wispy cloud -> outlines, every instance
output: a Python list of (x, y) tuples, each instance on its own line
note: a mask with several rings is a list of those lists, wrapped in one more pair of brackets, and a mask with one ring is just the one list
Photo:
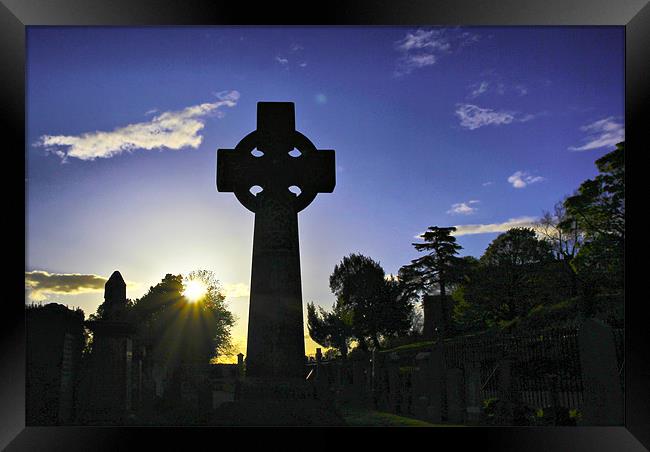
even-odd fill
[(448, 214), (453, 214), (470, 215), (474, 213), (479, 209), (471, 206), (480, 202), (479, 200), (471, 200), (467, 202), (456, 203), (452, 205), (450, 210), (447, 211)]
[(543, 181), (545, 178), (541, 176), (533, 176), (528, 173), (524, 171), (516, 171), (515, 173), (508, 177), (507, 181), (512, 184), (513, 187), (518, 189), (526, 187), (528, 185)]
[(520, 96), (523, 96), (528, 94), (528, 89), (525, 85), (521, 84), (517, 84), (514, 88)]
[(394, 76), (402, 76), (411, 73), (413, 70), (434, 65), (441, 56), (452, 53), (465, 46), (477, 41), (480, 37), (476, 34), (458, 29), (438, 28), (436, 29), (419, 29), (410, 31), (401, 39), (395, 42), (395, 48), (400, 54)]
[(467, 98), (472, 99), (485, 94), (496, 94), (500, 96), (506, 95), (526, 96), (529, 92), (529, 87), (531, 84), (538, 88), (541, 82), (535, 79), (524, 82), (504, 76), (494, 69), (489, 69), (479, 73), (480, 79), (466, 87), (469, 91)]
[(155, 116), (148, 122), (141, 122), (117, 128), (111, 131), (96, 131), (74, 136), (60, 135), (43, 135), (35, 145), (45, 147), (48, 152), (51, 152), (63, 159), (76, 158), (82, 160), (93, 160), (97, 158), (109, 158), (125, 152), (140, 149), (148, 150), (165, 148), (175, 150), (189, 147), (196, 148), (201, 144), (203, 138), (199, 133), (204, 127), (206, 118), (212, 115), (219, 117), (223, 116), (222, 108), (236, 106), (240, 96), (239, 92), (234, 90), (216, 93), (218, 101), (191, 106), (178, 111), (168, 111)]
[(484, 81), (470, 85), (471, 92), (469, 95), (470, 98), (475, 98), (479, 96), (487, 91), (489, 86), (489, 82), (485, 81)]
[(526, 122), (534, 118), (534, 115), (528, 114), (522, 114), (518, 112), (506, 111), (499, 111), (487, 108), (482, 108), (472, 104), (462, 104), (458, 104), (455, 113), (460, 120), (460, 126), (470, 130), (474, 130), (487, 125), (497, 125), (510, 124), (514, 122)]
[[(307, 65), (303, 53), (304, 47), (300, 44), (294, 43), (286, 50), (282, 52), (275, 56), (275, 61), (282, 66), (288, 71), (290, 66), (294, 66), (296, 65), (301, 68), (305, 68)], [(298, 63), (295, 63), (297, 59)]]
[(602, 119), (581, 127), (580, 130), (587, 132), (587, 136), (583, 141), (587, 142), (581, 146), (572, 146), (567, 149), (574, 151), (581, 151), (601, 148), (604, 147), (614, 147), (616, 144), (625, 140), (625, 130), (623, 124), (616, 121), (614, 117), (610, 117)]
[[(538, 218), (531, 216), (522, 216), (520, 217), (512, 218), (501, 223), (475, 224), (455, 225), (456, 230), (452, 235), (457, 236), (505, 232), (513, 228), (529, 228), (536, 229)], [(418, 239), (422, 239), (423, 232), (412, 237)]]
[(226, 298), (248, 297), (250, 294), (250, 289), (248, 284), (242, 283), (227, 283), (223, 284), (223, 288)]
[(25, 273), (25, 284), (26, 288), (30, 293), (30, 298), (34, 301), (42, 301), (52, 294), (63, 295), (72, 295), (84, 293), (103, 291), (107, 278), (98, 275), (90, 274), (64, 274), (50, 273), (43, 271), (31, 271)]
[(493, 185), (493, 182), (491, 181), (487, 181), (483, 183), (482, 186), (488, 186)]
[(501, 223), (479, 224), (456, 225), (456, 230), (453, 235), (458, 236), (478, 234), (491, 233), (505, 232), (510, 229), (521, 227), (534, 227), (537, 220), (537, 217), (525, 216), (513, 218)]

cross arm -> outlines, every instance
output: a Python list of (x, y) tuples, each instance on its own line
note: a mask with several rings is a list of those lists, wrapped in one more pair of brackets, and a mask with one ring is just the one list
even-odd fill
[(335, 150), (318, 150), (305, 156), (309, 162), (305, 165), (297, 172), (298, 184), (302, 188), (312, 190), (317, 193), (332, 193), (336, 184), (335, 165)]
[(256, 158), (248, 153), (237, 152), (235, 149), (218, 149), (217, 154), (217, 172), (216, 176), (217, 190), (220, 192), (234, 192), (238, 190), (248, 190), (251, 186), (260, 184), (265, 178), (265, 173), (255, 160)]

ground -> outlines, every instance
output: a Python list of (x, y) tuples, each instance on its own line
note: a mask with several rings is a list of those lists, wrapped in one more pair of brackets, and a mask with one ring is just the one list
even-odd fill
[(425, 421), (393, 414), (360, 407), (349, 407), (341, 407), (341, 413), (345, 421), (348, 426), (395, 426), (418, 427), (456, 427), (460, 425), (444, 424), (433, 424)]

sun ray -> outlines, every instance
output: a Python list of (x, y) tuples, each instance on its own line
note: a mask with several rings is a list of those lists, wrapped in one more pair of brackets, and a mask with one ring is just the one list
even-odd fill
[(207, 294), (207, 286), (202, 281), (196, 280), (189, 280), (185, 282), (185, 289), (183, 295), (191, 302), (197, 302)]

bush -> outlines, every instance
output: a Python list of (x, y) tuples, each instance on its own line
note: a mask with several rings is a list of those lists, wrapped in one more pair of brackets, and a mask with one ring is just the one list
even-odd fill
[(519, 327), (524, 330), (543, 327), (557, 327), (566, 326), (574, 324), (578, 318), (578, 303), (577, 298), (573, 298), (549, 305), (539, 304), (530, 309), (526, 316), (522, 318)]

